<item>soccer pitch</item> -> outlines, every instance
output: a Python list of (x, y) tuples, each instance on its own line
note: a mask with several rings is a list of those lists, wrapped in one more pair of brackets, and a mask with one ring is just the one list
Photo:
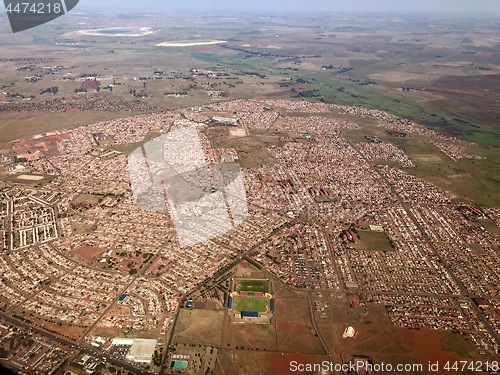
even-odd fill
[(237, 286), (236, 290), (239, 291), (245, 291), (262, 292), (264, 293), (268, 291), (267, 284), (267, 282), (263, 280), (239, 280)]
[(269, 299), (264, 297), (254, 297), (238, 296), (234, 296), (233, 301), (232, 310), (236, 312), (247, 311), (258, 311), (259, 313), (263, 313), (267, 312), (269, 303)]

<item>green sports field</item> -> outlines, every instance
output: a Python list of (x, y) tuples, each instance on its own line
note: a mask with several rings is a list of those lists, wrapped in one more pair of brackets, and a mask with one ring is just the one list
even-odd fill
[(239, 280), (237, 284), (236, 291), (262, 292), (264, 293), (269, 291), (268, 290), (267, 285), (267, 281), (265, 280)]
[(261, 313), (265, 313), (268, 309), (269, 301), (266, 297), (256, 297), (234, 296), (233, 301), (232, 310), (236, 312), (247, 311), (257, 311)]

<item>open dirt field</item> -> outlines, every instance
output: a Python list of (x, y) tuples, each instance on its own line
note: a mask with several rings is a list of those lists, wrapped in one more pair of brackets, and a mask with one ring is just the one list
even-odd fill
[(217, 128), (211, 128), (206, 132), (214, 148), (233, 148), (237, 151), (240, 163), (243, 168), (254, 168), (274, 163), (275, 161), (271, 154), (269, 153), (268, 148), (271, 145), (276, 145), (281, 144), (278, 137), (261, 137), (257, 134), (251, 132), (249, 136), (241, 137), (231, 137), (227, 128), (215, 127)]
[(175, 343), (197, 344), (202, 342), (208, 345), (219, 346), (220, 344), (220, 336), (224, 317), (222, 311), (196, 310), (183, 309), (180, 314), (176, 329), (175, 338)]
[(85, 247), (80, 247), (73, 250), (74, 254), (79, 256), (86, 260), (94, 260), (104, 253), (104, 252), (108, 250), (99, 248), (88, 246), (83, 246)]
[(431, 163), (429, 164), (435, 163), (439, 163), (443, 162), (443, 160), (439, 155), (435, 154), (413, 154), (412, 156), (418, 160), (424, 163)]
[[(347, 302), (344, 298), (336, 298), (331, 300), (331, 307), (326, 310), (328, 318), (318, 320), (320, 329), (336, 360), (347, 359), (354, 355), (361, 353), (370, 357), (377, 363), (383, 362), (392, 364), (409, 363), (426, 364), (430, 361), (438, 361), (455, 360), (463, 358), (474, 358), (475, 350), (462, 336), (449, 332), (425, 329), (419, 330), (412, 330), (393, 326), (390, 322), (384, 307), (380, 305), (368, 304), (367, 309), (353, 309), (348, 307)], [(343, 331), (349, 325), (353, 326), (357, 333), (354, 338), (342, 338)]]
[(296, 361), (297, 364), (320, 363), (325, 360), (329, 360), (327, 356), (316, 355), (312, 354), (277, 352), (250, 351), (246, 350), (223, 350), (219, 359), (218, 367), (214, 373), (218, 375), (221, 374), (238, 374), (285, 375), (297, 374), (297, 372), (293, 372), (290, 366), (291, 361)]
[(230, 348), (244, 348), (248, 350), (260, 350), (273, 351), (277, 350), (276, 333), (275, 326), (266, 324), (265, 325), (259, 324), (238, 324), (227, 321), (226, 323), (224, 334), (224, 342), (223, 347)]
[(88, 202), (92, 204), (95, 204), (99, 202), (102, 197), (103, 196), (98, 195), (86, 194), (80, 194), (74, 198), (73, 203), (77, 203)]
[(248, 131), (244, 128), (230, 128), (229, 130), (230, 136), (235, 137), (243, 137), (248, 135), (247, 132)]
[[(359, 353), (363, 353), (371, 357), (375, 363), (381, 363), (402, 364), (409, 363), (426, 364), (430, 361), (444, 363), (447, 361), (455, 361), (464, 358), (471, 358), (470, 355), (474, 353), (461, 336), (452, 333), (429, 330), (409, 330), (402, 328), (396, 328), (391, 326), (359, 325), (358, 336), (353, 339), (345, 339), (346, 343), (344, 349), (344, 358)], [(429, 371), (424, 371), (423, 374), (429, 374)], [(461, 357), (460, 353), (466, 356)]]
[(385, 232), (371, 231), (359, 231), (359, 240), (358, 244), (350, 244), (349, 246), (355, 249), (360, 250), (383, 251), (392, 251), (396, 249), (391, 245), (389, 238)]
[(4, 141), (9, 141), (23, 137), (30, 136), (53, 130), (73, 128), (109, 119), (130, 116), (130, 113), (94, 112), (59, 113), (45, 112), (40, 112), (31, 116), (21, 113), (4, 113), (0, 112), (0, 142)]
[(275, 323), (278, 334), (278, 351), (291, 352), (299, 352), (323, 354), (323, 350), (320, 343), (313, 330), (308, 306), (305, 299), (297, 298), (277, 298), (275, 304)]

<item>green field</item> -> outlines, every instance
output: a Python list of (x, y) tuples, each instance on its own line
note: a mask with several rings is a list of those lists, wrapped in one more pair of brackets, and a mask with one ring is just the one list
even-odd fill
[(357, 250), (378, 251), (391, 251), (395, 250), (391, 244), (390, 240), (385, 232), (367, 231), (358, 231), (359, 240), (358, 244), (350, 244), (351, 247)]
[[(463, 159), (456, 162), (451, 160), (441, 152), (425, 138), (414, 136), (410, 138), (394, 138), (390, 140), (415, 159), (416, 168), (409, 169), (408, 172), (431, 183), (449, 190), (457, 194), (460, 198), (481, 206), (500, 206), (500, 162), (500, 154), (496, 148), (484, 146), (470, 146), (466, 151), (472, 154), (480, 156), (485, 159), (476, 160)], [(437, 157), (442, 158), (441, 162), (437, 161)], [(433, 160), (428, 159), (433, 155)]]
[(265, 293), (268, 292), (267, 283), (267, 281), (263, 280), (239, 280), (236, 287), (236, 291), (261, 292)]
[(247, 311), (257, 311), (263, 313), (268, 310), (269, 300), (264, 297), (256, 297), (234, 296), (233, 299), (233, 305), (232, 310), (236, 312)]
[(111, 112), (88, 111), (84, 112), (36, 112), (29, 114), (21, 112), (0, 112), (0, 142), (5, 142), (50, 131), (65, 129), (76, 128), (85, 125), (95, 123), (101, 121), (131, 116), (136, 113), (130, 112)]
[(227, 128), (217, 127), (213, 127), (207, 131), (207, 135), (211, 142), (213, 148), (235, 148), (238, 154), (240, 165), (244, 168), (257, 168), (266, 165), (273, 165), (276, 161), (268, 149), (275, 146), (279, 147), (283, 145), (279, 136), (270, 136), (256, 130), (251, 130), (249, 136), (235, 138), (230, 136)]

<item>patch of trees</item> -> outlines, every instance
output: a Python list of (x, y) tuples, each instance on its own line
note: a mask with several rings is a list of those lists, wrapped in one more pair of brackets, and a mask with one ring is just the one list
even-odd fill
[(244, 71), (240, 71), (239, 74), (244, 75), (251, 76), (255, 76), (262, 79), (266, 79), (268, 77), (265, 75), (260, 73)]
[(161, 349), (158, 351), (159, 350), (155, 350), (153, 357), (153, 361), (154, 365), (159, 366), (161, 366), (162, 362), (162, 351)]
[(320, 96), (320, 92), (318, 90), (314, 89), (312, 90), (308, 90), (300, 91), (298, 94), (299, 97), (307, 98), (318, 97)]
[(50, 88), (43, 89), (40, 91), (40, 95), (42, 95), (46, 93), (56, 94), (59, 90), (58, 86), (54, 86), (52, 87), (48, 87)]
[(338, 69), (338, 73), (344, 73), (352, 70), (355, 68), (347, 67), (339, 67)]
[(32, 99), (36, 97), (33, 95), (29, 96), (18, 93), (7, 93), (6, 97), (7, 96), (9, 98), (22, 98), (20, 99), (30, 98)]
[(16, 70), (19, 71), (31, 71), (35, 70), (35, 66), (31, 65), (27, 66), (25, 66), (17, 68)]

